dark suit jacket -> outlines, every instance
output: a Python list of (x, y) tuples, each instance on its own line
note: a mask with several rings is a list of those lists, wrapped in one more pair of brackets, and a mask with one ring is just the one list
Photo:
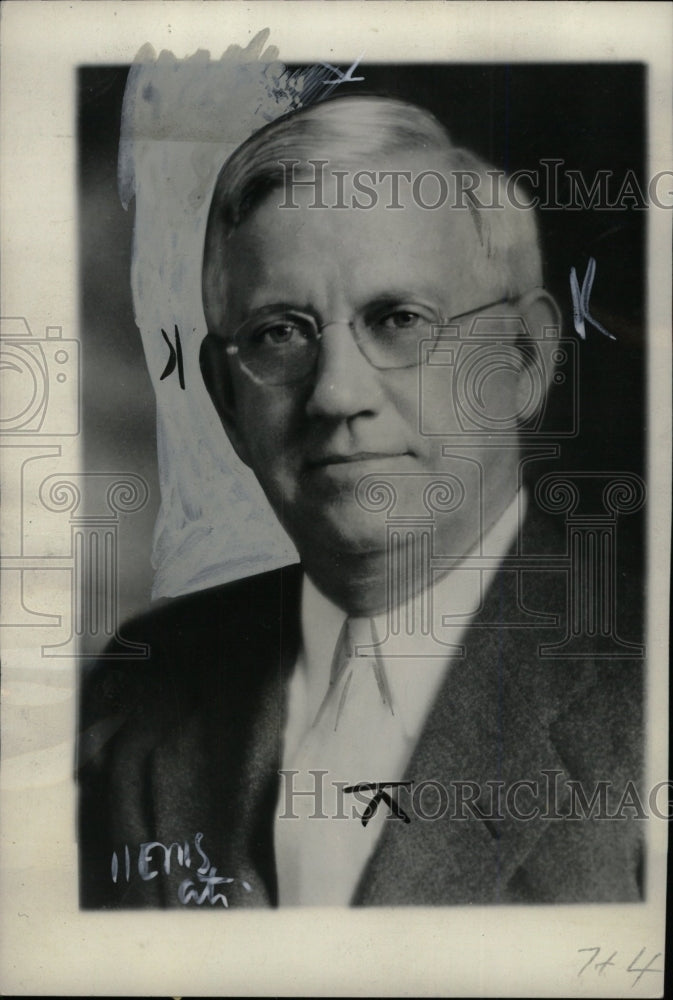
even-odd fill
[[(353, 902), (360, 905), (639, 901), (641, 897), (643, 823), (629, 807), (611, 820), (628, 784), (641, 780), (641, 665), (637, 659), (541, 658), (538, 648), (563, 636), (566, 598), (564, 574), (547, 570), (522, 574), (500, 570), (464, 639), (465, 655), (455, 661), (428, 718), (407, 770), (409, 780), (441, 782), (448, 792), (446, 815), (433, 821), (412, 814), (410, 824), (390, 818), (357, 887)], [(275, 905), (277, 899), (273, 831), (286, 711), (286, 690), (299, 646), (300, 567), (294, 566), (171, 601), (125, 629), (126, 638), (150, 644), (149, 660), (103, 659), (85, 671), (81, 690), (80, 783), (80, 883), (82, 907), (179, 906), (179, 885), (190, 878), (201, 887), (194, 870), (203, 858), (193, 845), (196, 833), (216, 875), (235, 879), (224, 887), (230, 907)], [(504, 795), (515, 781), (538, 782), (542, 806), (546, 787), (556, 788), (556, 799), (543, 814), (526, 820), (493, 805), (497, 781)], [(606, 808), (598, 805), (592, 817), (571, 816), (567, 780), (580, 781), (589, 800), (600, 780), (610, 782)], [(525, 552), (549, 552), (555, 528), (534, 513), (528, 520)], [(141, 844), (190, 844), (191, 869), (173, 847), (166, 873), (160, 848), (143, 855), (151, 861), (139, 875)], [(460, 782), (476, 782), (485, 794), (461, 815), (456, 802)], [(531, 627), (525, 608), (559, 614), (558, 627)], [(516, 796), (521, 812), (534, 805), (529, 785)], [(493, 623), (527, 620), (528, 627)], [(353, 775), (353, 781), (372, 780), (373, 776)], [(110, 870), (114, 852), (117, 881)], [(463, 800), (474, 795), (463, 785)]]

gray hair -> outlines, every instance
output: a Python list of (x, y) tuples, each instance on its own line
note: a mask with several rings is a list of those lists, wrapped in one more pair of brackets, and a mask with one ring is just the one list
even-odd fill
[(220, 299), (220, 310), (224, 307), (225, 248), (228, 237), (241, 225), (273, 190), (284, 187), (287, 177), (287, 161), (294, 161), (293, 176), (300, 179), (315, 170), (310, 161), (326, 160), (332, 168), (355, 168), (392, 154), (436, 152), (448, 169), (448, 179), (455, 185), (457, 177), (471, 172), (492, 194), (488, 205), (468, 194), (466, 205), (472, 216), (478, 238), (474, 248), (475, 266), (482, 268), (492, 281), (494, 297), (513, 298), (542, 283), (542, 268), (536, 217), (519, 186), (508, 187), (506, 176), (469, 151), (454, 145), (447, 131), (429, 111), (399, 99), (366, 95), (335, 98), (286, 115), (256, 132), (234, 152), (219, 172), (212, 198), (205, 239), (203, 269), (203, 296), (208, 327), (212, 330), (213, 296)]

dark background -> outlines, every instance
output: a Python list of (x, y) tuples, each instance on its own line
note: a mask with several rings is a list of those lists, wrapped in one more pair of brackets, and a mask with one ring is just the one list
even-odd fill
[[(151, 534), (159, 501), (155, 462), (154, 396), (145, 367), (140, 335), (134, 323), (129, 275), (133, 211), (124, 212), (117, 196), (116, 169), (122, 100), (128, 67), (93, 67), (79, 69), (79, 168), (81, 315), (83, 366), (84, 467), (89, 471), (137, 472), (150, 483), (150, 501), (143, 511), (126, 517), (121, 524), (120, 575), (122, 619), (145, 608), (149, 602)], [(494, 166), (508, 170), (539, 168), (541, 159), (563, 158), (563, 170), (581, 170), (589, 187), (598, 170), (614, 171), (613, 197), (626, 173), (632, 170), (646, 192), (646, 74), (643, 66), (627, 64), (501, 65), (361, 65), (357, 72), (366, 82), (343, 84), (340, 93), (373, 92), (406, 98), (429, 108), (447, 127), (454, 141), (480, 154)], [(591, 299), (591, 313), (618, 338), (613, 342), (588, 325), (587, 341), (578, 340), (581, 435), (562, 444), (562, 456), (549, 470), (628, 471), (642, 475), (645, 465), (645, 258), (646, 212), (630, 207), (622, 210), (540, 211), (547, 286), (564, 311), (564, 337), (574, 337), (568, 273), (573, 265), (582, 281), (590, 256), (598, 263)], [(642, 516), (634, 515), (619, 519), (619, 570), (621, 579), (642, 579), (643, 539)], [(568, 191), (560, 186), (559, 195), (563, 202)]]

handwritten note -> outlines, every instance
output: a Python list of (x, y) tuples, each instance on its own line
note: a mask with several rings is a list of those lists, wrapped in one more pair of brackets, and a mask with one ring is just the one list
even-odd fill
[(634, 976), (631, 986), (635, 986), (646, 973), (663, 973), (663, 968), (653, 967), (662, 954), (643, 947), (631, 958), (622, 959), (616, 950), (609, 953), (609, 949), (601, 947), (590, 947), (577, 950), (583, 957), (583, 963), (577, 974), (579, 977), (592, 972), (604, 977), (607, 969), (612, 968)]
[(575, 267), (571, 267), (570, 276), (570, 284), (573, 307), (573, 321), (576, 332), (582, 339), (586, 339), (586, 323), (588, 322), (609, 339), (616, 340), (614, 336), (593, 317), (590, 312), (590, 298), (596, 271), (596, 261), (592, 256), (588, 263), (587, 270), (580, 288)]
[(360, 82), (365, 80), (364, 76), (352, 76), (364, 56), (364, 51), (352, 64), (344, 74), (336, 67), (324, 61), (320, 64), (336, 74), (335, 78), (323, 81), (325, 86), (334, 86), (349, 82)]
[(181, 389), (185, 390), (184, 365), (179, 331), (177, 325), (175, 325), (175, 347), (171, 342), (165, 330), (162, 328), (161, 333), (169, 349), (169, 357), (160, 379), (161, 382), (170, 375), (177, 367), (179, 383)]
[[(198, 832), (193, 839), (194, 854), (189, 841), (167, 845), (157, 841), (141, 843), (138, 847), (137, 860), (133, 861), (129, 844), (124, 845), (121, 864), (117, 851), (113, 851), (111, 858), (111, 876), (114, 883), (120, 880), (129, 882), (136, 873), (145, 882), (156, 878), (162, 873), (169, 876), (173, 867), (189, 869), (191, 874), (180, 883), (177, 894), (179, 902), (186, 905), (192, 903), (199, 905), (219, 903), (225, 907), (229, 905), (225, 892), (215, 890), (219, 887), (236, 883), (236, 878), (219, 875), (202, 846), (203, 834)], [(252, 888), (246, 880), (239, 880), (245, 892), (252, 892)], [(200, 859), (200, 864), (192, 871), (192, 863)], [(160, 851), (159, 857), (152, 852)]]

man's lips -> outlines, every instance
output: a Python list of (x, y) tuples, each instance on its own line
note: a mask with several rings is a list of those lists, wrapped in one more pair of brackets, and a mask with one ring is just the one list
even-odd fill
[(406, 451), (362, 451), (348, 454), (334, 453), (313, 457), (307, 461), (307, 466), (312, 469), (317, 469), (339, 465), (347, 465), (359, 463), (374, 462), (403, 458), (410, 453)]

